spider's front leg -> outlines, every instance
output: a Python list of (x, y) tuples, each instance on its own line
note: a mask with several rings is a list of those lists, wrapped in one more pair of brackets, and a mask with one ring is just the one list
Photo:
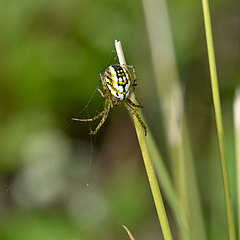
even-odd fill
[(98, 87), (98, 89), (97, 89), (99, 93), (100, 93), (103, 98), (105, 98), (105, 96), (101, 89)]
[(103, 88), (104, 91), (108, 90), (107, 89), (106, 82), (104, 80), (103, 72), (102, 72), (98, 75), (100, 75), (101, 81)]
[(133, 87), (136, 87), (137, 85), (137, 80), (135, 67), (131, 65), (124, 64), (124, 66), (128, 67), (126, 68), (131, 68), (133, 73)]
[(107, 98), (105, 105), (105, 107), (103, 111), (104, 112), (103, 116), (101, 120), (94, 131), (92, 131), (88, 134), (92, 135), (96, 135), (99, 130), (106, 120), (108, 116), (110, 108), (111, 105), (109, 100)]
[(92, 118), (86, 119), (84, 119), (72, 118), (73, 122), (74, 121), (89, 122), (94, 121), (101, 117), (105, 112), (105, 110), (104, 110)]

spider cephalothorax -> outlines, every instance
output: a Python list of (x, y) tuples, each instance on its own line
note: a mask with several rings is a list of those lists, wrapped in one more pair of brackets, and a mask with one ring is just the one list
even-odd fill
[[(110, 66), (105, 70), (104, 74), (100, 73), (101, 81), (103, 88), (104, 92), (103, 93), (99, 87), (98, 90), (102, 97), (106, 99), (105, 104), (104, 110), (94, 117), (89, 119), (81, 119), (73, 118), (73, 120), (85, 122), (94, 121), (102, 116), (102, 118), (95, 130), (89, 133), (95, 135), (103, 124), (107, 118), (110, 108), (112, 107), (119, 106), (122, 102), (128, 110), (137, 117), (138, 120), (141, 124), (144, 129), (146, 135), (146, 127), (139, 115), (134, 108), (142, 108), (141, 104), (136, 104), (132, 102), (129, 98), (131, 94), (134, 90), (137, 84), (136, 81), (136, 76), (135, 67), (128, 65), (123, 65), (115, 64)], [(131, 68), (133, 73), (133, 79), (131, 76), (127, 68)]]

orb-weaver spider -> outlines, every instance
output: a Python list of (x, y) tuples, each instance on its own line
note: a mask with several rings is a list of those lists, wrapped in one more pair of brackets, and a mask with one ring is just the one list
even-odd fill
[[(102, 118), (95, 130), (90, 132), (90, 134), (95, 135), (104, 123), (108, 116), (111, 107), (115, 107), (123, 103), (126, 108), (133, 114), (135, 115), (145, 131), (146, 136), (146, 127), (135, 108), (142, 108), (142, 105), (133, 103), (129, 98), (129, 97), (134, 90), (137, 85), (136, 78), (136, 72), (134, 66), (114, 64), (109, 66), (105, 71), (104, 74), (100, 73), (101, 81), (103, 87), (104, 93), (98, 86), (98, 90), (102, 97), (106, 99), (105, 104), (104, 110), (92, 118), (84, 119), (72, 118), (72, 120), (84, 122), (88, 122), (96, 120), (102, 116)], [(132, 78), (127, 68), (131, 68), (133, 73), (133, 80)]]

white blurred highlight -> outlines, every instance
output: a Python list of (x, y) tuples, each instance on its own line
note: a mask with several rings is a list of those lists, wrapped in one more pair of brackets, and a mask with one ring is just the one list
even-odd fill
[(236, 91), (233, 107), (234, 123), (235, 141), (236, 162), (236, 167), (237, 183), (238, 201), (238, 212), (239, 232), (240, 230), (240, 86)]

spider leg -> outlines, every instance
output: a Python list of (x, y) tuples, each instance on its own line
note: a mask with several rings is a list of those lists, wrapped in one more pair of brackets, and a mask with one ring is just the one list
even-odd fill
[[(138, 104), (133, 103), (128, 97), (127, 100), (128, 104), (136, 108), (143, 108), (143, 107), (140, 103)], [(139, 102), (138, 99), (137, 101)]]
[(94, 121), (101, 117), (105, 112), (105, 108), (104, 110), (92, 118), (86, 119), (85, 119), (72, 118), (72, 120), (77, 121), (85, 122), (89, 122)]
[(106, 91), (107, 87), (105, 82), (104, 79), (103, 72), (102, 72), (98, 75), (100, 75), (101, 81), (104, 91)]
[(145, 137), (147, 134), (147, 130), (146, 126), (139, 115), (134, 108), (134, 107), (127, 102), (128, 103), (125, 103), (126, 108), (133, 114), (134, 114), (143, 128), (145, 132)]
[(135, 79), (137, 79), (136, 75), (136, 71), (134, 66), (130, 65), (123, 64), (125, 65), (123, 66), (125, 66), (132, 69), (133, 75), (133, 86), (136, 87), (137, 85), (137, 80)]
[(103, 98), (105, 98), (105, 96), (101, 89), (98, 87), (98, 89), (97, 89), (99, 93), (100, 93)]
[(103, 112), (103, 116), (101, 120), (97, 126), (95, 130), (90, 132), (90, 135), (96, 135), (98, 131), (104, 123), (106, 120), (108, 116), (111, 105), (110, 105), (109, 101), (106, 100), (106, 104)]

